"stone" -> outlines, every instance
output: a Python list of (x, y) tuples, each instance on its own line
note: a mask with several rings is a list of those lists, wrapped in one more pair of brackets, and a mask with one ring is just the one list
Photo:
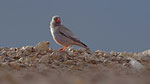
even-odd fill
[(47, 41), (41, 41), (43, 42), (39, 42), (34, 48), (35, 50), (39, 52), (44, 51), (49, 51), (49, 49), (50, 43)]

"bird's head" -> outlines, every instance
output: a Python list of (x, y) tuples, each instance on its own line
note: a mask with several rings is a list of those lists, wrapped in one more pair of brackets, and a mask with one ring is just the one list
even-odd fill
[(52, 22), (53, 21), (58, 24), (61, 23), (60, 17), (58, 16), (53, 16), (52, 18)]
[(50, 24), (52, 25), (50, 26), (57, 26), (61, 24), (61, 20), (59, 16), (53, 16)]

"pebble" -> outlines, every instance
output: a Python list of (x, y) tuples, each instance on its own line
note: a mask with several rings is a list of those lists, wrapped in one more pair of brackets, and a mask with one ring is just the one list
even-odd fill
[(144, 66), (139, 62), (133, 58), (129, 58), (130, 60), (130, 62), (129, 62), (133, 68), (138, 70), (143, 69), (144, 69)]
[(149, 56), (150, 56), (150, 49), (148, 50), (146, 50), (141, 53)]
[(12, 58), (4, 57), (3, 61), (6, 62), (12, 62), (14, 60), (10, 59)]
[(48, 51), (49, 49), (50, 43), (47, 41), (41, 41), (43, 42), (39, 42), (34, 48), (35, 50), (39, 52), (44, 51)]

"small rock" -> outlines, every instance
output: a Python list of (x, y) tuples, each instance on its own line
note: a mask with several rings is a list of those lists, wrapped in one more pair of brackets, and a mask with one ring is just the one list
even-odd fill
[(24, 61), (24, 58), (22, 56), (18, 61), (21, 63), (25, 62)]
[(116, 56), (120, 54), (117, 52), (112, 51), (109, 53), (113, 56)]
[(27, 56), (31, 54), (34, 50), (33, 46), (24, 46), (20, 49), (19, 53), (20, 52), (19, 54)]
[(49, 56), (48, 55), (44, 55), (44, 57), (43, 55), (39, 61), (41, 63), (48, 63), (49, 61)]
[(6, 62), (12, 62), (14, 60), (10, 59), (12, 58), (4, 57), (3, 61)]
[(7, 56), (7, 52), (6, 51), (2, 51), (0, 54), (0, 56)]
[(129, 62), (133, 68), (138, 70), (143, 69), (144, 69), (144, 67), (141, 63), (137, 61), (133, 58), (129, 58), (130, 60), (130, 62)]
[(25, 50), (32, 52), (34, 51), (33, 48), (33, 46), (24, 46), (20, 49)]
[(43, 41), (39, 43), (34, 47), (36, 51), (40, 51), (38, 52), (44, 51), (48, 51), (49, 49), (49, 45), (51, 44), (47, 41)]
[(150, 49), (148, 50), (147, 50), (141, 53), (149, 56), (150, 56)]
[(69, 51), (75, 51), (75, 48), (71, 46), (69, 46), (69, 48), (68, 46), (66, 50)]
[(81, 48), (77, 51), (80, 53), (82, 53), (86, 51), (86, 49), (85, 48)]
[(134, 58), (138, 60), (145, 61), (149, 61), (150, 60), (150, 56), (146, 55), (148, 54), (140, 53), (134, 53)]

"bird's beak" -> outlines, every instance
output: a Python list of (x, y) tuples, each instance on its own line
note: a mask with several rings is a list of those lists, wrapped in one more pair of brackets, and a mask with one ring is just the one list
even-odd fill
[(56, 22), (59, 23), (61, 22), (59, 17)]

